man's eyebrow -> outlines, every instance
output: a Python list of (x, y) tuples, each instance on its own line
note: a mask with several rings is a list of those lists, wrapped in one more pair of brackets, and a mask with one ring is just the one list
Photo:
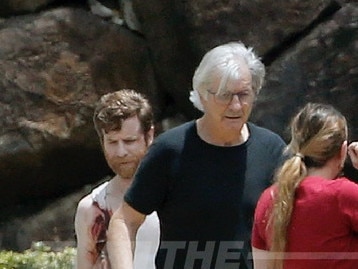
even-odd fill
[(136, 139), (139, 137), (136, 135), (131, 135), (133, 136), (127, 136), (123, 138), (125, 139)]

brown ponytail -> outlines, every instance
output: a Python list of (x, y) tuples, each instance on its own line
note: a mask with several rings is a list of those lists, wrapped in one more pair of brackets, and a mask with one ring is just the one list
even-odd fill
[(267, 228), (271, 232), (270, 245), (270, 250), (273, 254), (273, 258), (270, 265), (272, 269), (282, 269), (286, 250), (289, 239), (287, 235), (292, 213), (294, 209), (295, 197), (295, 193), (297, 188), (307, 175), (308, 169), (312, 167), (323, 167), (325, 163), (339, 152), (342, 144), (347, 138), (347, 130), (346, 121), (343, 115), (331, 106), (320, 104), (309, 103), (295, 116), (291, 124), (291, 135), (292, 139), (286, 150), (292, 155), (278, 171), (275, 177), (276, 183), (276, 188), (274, 194), (274, 200), (269, 222)]

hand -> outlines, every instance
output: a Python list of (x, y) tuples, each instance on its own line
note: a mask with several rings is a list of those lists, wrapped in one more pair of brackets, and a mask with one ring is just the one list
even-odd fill
[(352, 162), (352, 164), (354, 167), (354, 168), (358, 169), (358, 142), (352, 142), (348, 147), (348, 153)]

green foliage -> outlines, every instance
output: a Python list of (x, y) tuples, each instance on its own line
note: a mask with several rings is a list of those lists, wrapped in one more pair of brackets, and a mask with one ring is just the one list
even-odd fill
[(67, 247), (61, 252), (56, 252), (52, 251), (50, 247), (45, 245), (41, 241), (34, 244), (33, 249), (26, 250), (22, 253), (19, 253), (11, 251), (0, 251), (0, 269), (70, 269), (74, 268), (74, 258), (76, 253), (76, 249), (71, 247)]

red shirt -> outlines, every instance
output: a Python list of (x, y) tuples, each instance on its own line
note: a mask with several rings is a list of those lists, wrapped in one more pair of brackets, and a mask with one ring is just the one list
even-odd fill
[[(284, 262), (284, 269), (318, 269), (322, 268), (327, 269), (358, 269), (358, 185), (345, 178), (341, 178), (334, 180), (328, 180), (318, 177), (307, 177), (302, 182), (296, 191), (296, 196), (290, 224), (288, 229), (287, 258)], [(275, 185), (264, 191), (258, 202), (255, 213), (255, 218), (252, 236), (252, 243), (253, 247), (265, 250), (269, 250), (268, 233), (266, 228), (266, 224), (268, 220), (273, 199), (272, 195)]]

